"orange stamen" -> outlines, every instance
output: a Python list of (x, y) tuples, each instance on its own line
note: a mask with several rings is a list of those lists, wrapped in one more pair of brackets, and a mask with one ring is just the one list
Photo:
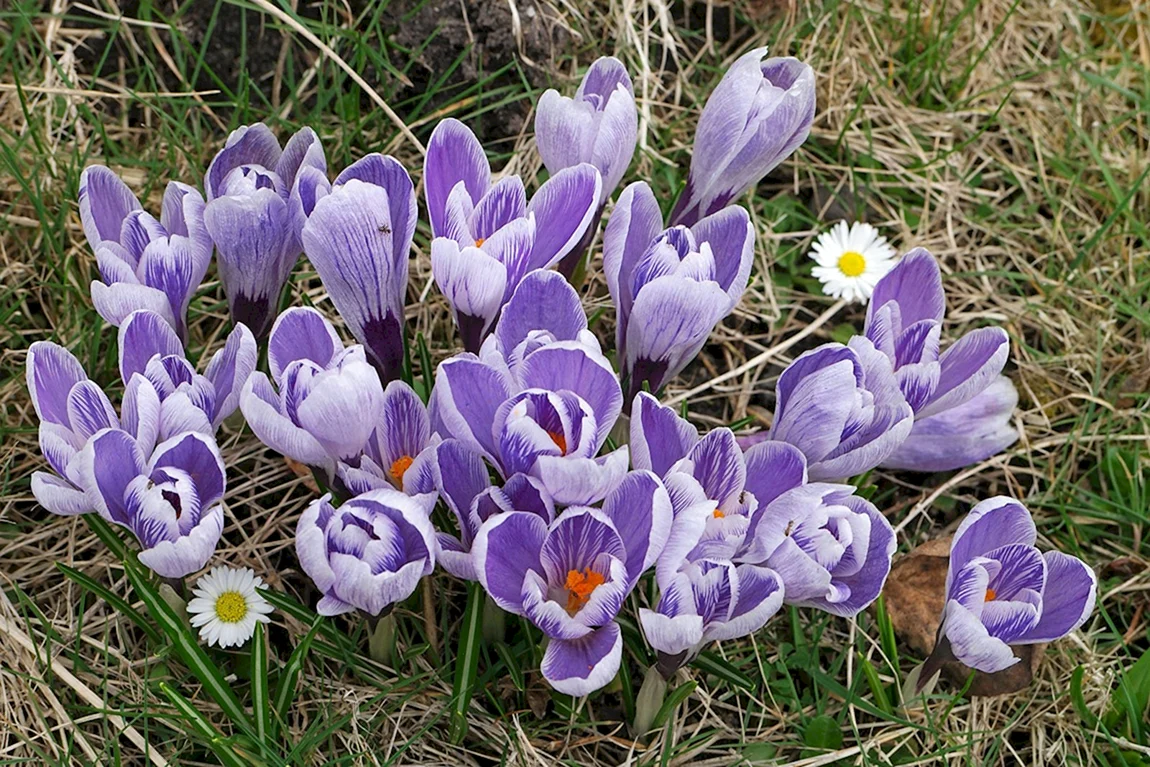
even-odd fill
[(475, 241), (475, 247), (482, 247), (483, 244), (486, 240), (486, 238), (477, 238)]
[(604, 575), (585, 567), (582, 572), (575, 570), (569, 570), (565, 584), (565, 588), (569, 591), (566, 610), (572, 616), (585, 606), (595, 588), (605, 583)]
[(413, 458), (405, 455), (394, 461), (390, 468), (389, 472), (391, 476), (397, 483), (401, 484), (405, 473), (409, 469), (413, 462)]
[(713, 512), (713, 517), (719, 519), (724, 518), (725, 514), (717, 508)]
[(567, 447), (565, 435), (559, 432), (552, 432), (550, 431), (546, 433), (560, 450), (562, 456), (567, 456)]
[(988, 588), (985, 594), (985, 601), (994, 601), (997, 595), (994, 589)]

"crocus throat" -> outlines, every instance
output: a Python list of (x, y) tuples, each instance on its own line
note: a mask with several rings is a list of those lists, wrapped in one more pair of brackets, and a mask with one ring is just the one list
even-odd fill
[(866, 265), (865, 259), (862, 254), (854, 251), (846, 251), (840, 257), (837, 264), (839, 270), (847, 277), (856, 277), (860, 275), (865, 271)]
[(220, 621), (227, 623), (236, 623), (244, 619), (248, 611), (246, 600), (241, 594), (233, 591), (221, 593), (215, 604), (215, 612)]
[(389, 470), (391, 477), (398, 483), (402, 484), (404, 475), (413, 463), (413, 457), (404, 455), (393, 462)]
[(713, 518), (720, 519), (725, 517), (725, 514), (717, 508), (713, 512)]
[(566, 609), (569, 615), (574, 615), (585, 606), (596, 587), (604, 583), (605, 579), (603, 575), (587, 567), (581, 572), (577, 570), (569, 570), (564, 587), (569, 591)]
[(567, 447), (565, 435), (561, 433), (548, 431), (547, 434), (559, 449), (562, 456), (567, 456)]
[(475, 241), (475, 247), (482, 247), (483, 243), (485, 242), (486, 238), (477, 238)]
[(995, 589), (987, 588), (985, 595), (985, 601), (994, 601), (997, 595)]

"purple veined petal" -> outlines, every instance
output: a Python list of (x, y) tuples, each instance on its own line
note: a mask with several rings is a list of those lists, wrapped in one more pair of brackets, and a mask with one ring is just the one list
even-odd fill
[(456, 517), (460, 530), (463, 550), (468, 550), (478, 528), (472, 526), (471, 509), (478, 496), (491, 486), (487, 468), (480, 455), (459, 440), (447, 439), (435, 448), (435, 468), (436, 486), (441, 498)]
[(401, 163), (393, 157), (372, 152), (346, 168), (336, 179), (335, 186), (342, 186), (352, 179), (357, 179), (387, 190), (391, 231), (391, 249), (394, 271), (405, 271), (418, 218), (414, 187), (408, 173)]
[[(633, 581), (629, 580), (626, 565), (619, 559), (612, 557), (605, 557), (598, 565), (605, 565), (605, 582), (593, 587), (581, 606), (576, 606), (576, 611), (571, 617), (575, 623), (591, 628), (601, 626), (611, 622), (617, 617), (627, 597), (634, 585)], [(566, 615), (565, 605), (559, 605), (555, 602), (550, 603), (559, 606), (561, 611)], [(542, 577), (536, 576), (536, 582), (543, 584)]]
[(35, 411), (40, 421), (68, 426), (68, 396), (74, 385), (89, 379), (82, 365), (71, 352), (56, 343), (45, 341), (37, 341), (30, 346), (26, 360), (26, 382)]
[(1017, 637), (1024, 635), (1038, 623), (1040, 604), (1040, 597), (1034, 593), (1019, 595), (1030, 599), (1003, 600), (987, 601), (984, 605), (980, 620), (986, 628), (989, 635), (1010, 644), (1014, 644)]
[(85, 168), (81, 175), (78, 194), (80, 214), (84, 232), (90, 246), (94, 251), (103, 240), (118, 241), (124, 219), (133, 211), (143, 209), (138, 200), (125, 183), (111, 170), (105, 166), (93, 165)]
[(537, 103), (534, 127), (537, 150), (548, 172), (554, 174), (560, 170), (590, 161), (596, 136), (596, 111), (592, 105), (584, 101), (563, 97), (555, 89), (549, 89), (542, 94)]
[(786, 537), (770, 556), (764, 564), (779, 574), (785, 585), (785, 599), (788, 604), (804, 605), (821, 604), (831, 589), (832, 579), (830, 573), (822, 567), (796, 544), (792, 538)]
[(294, 186), (294, 182), (299, 172), (306, 167), (313, 168), (325, 174), (327, 169), (326, 159), (321, 142), (314, 130), (309, 127), (304, 127), (298, 131), (289, 139), (274, 166), (264, 165), (270, 170), (274, 170), (289, 189)]
[(505, 354), (510, 353), (534, 331), (546, 331), (556, 340), (576, 340), (581, 332), (587, 329), (587, 319), (577, 293), (562, 276), (554, 272), (539, 270), (526, 275), (515, 290), (502, 312), (495, 329), (495, 334)]
[(1003, 546), (1017, 544), (1033, 546), (1037, 537), (1035, 525), (1029, 511), (1017, 501), (1004, 495), (981, 501), (967, 515), (959, 526), (951, 542), (949, 571), (947, 581), (947, 593), (949, 594), (954, 574), (964, 565), (976, 557), (980, 557)]
[(129, 255), (130, 258), (138, 263), (144, 251), (151, 242), (168, 238), (169, 234), (159, 221), (145, 211), (139, 210), (129, 213), (123, 222), (119, 239), (119, 243)]
[(661, 478), (680, 460), (686, 456), (699, 440), (698, 430), (692, 425), (678, 416), (672, 408), (660, 405), (655, 397), (645, 392), (639, 392), (635, 397), (632, 408), (630, 426), (630, 445), (633, 467), (652, 471)]
[(596, 59), (588, 68), (575, 94), (575, 98), (580, 99), (596, 96), (603, 102), (621, 88), (632, 95), (634, 91), (632, 81), (624, 64), (617, 58), (613, 56), (603, 56)]
[(288, 366), (297, 360), (310, 360), (322, 368), (327, 368), (344, 348), (343, 343), (331, 322), (319, 311), (310, 307), (291, 307), (278, 316), (270, 334), (268, 344), (268, 357), (269, 369), (274, 380), (279, 381)]
[(97, 266), (102, 283), (109, 285), (117, 283), (140, 284), (136, 271), (139, 259), (117, 243), (110, 241), (105, 241), (95, 249)]
[(473, 559), (470, 552), (464, 550), (459, 540), (453, 536), (445, 533), (437, 533), (437, 547), (436, 558), (437, 562), (446, 572), (455, 577), (467, 581), (478, 582), (478, 575), (474, 567)]
[(469, 217), (468, 229), (475, 238), (477, 246), (516, 219), (525, 217), (527, 212), (526, 192), (521, 177), (513, 175), (502, 178), (488, 189), (481, 198), (474, 198), (474, 207)]
[(926, 362), (924, 363), (913, 363), (901, 366), (895, 373), (899, 387), (908, 403), (916, 414), (928, 402), (938, 386), (941, 369), (937, 362)]
[(450, 117), (438, 123), (429, 141), (424, 166), (423, 180), (430, 223), (433, 237), (447, 236), (445, 228), (445, 212), (448, 196), (457, 183), (462, 182), (471, 201), (478, 201), (490, 188), (490, 165), (477, 138), (464, 124)]
[(251, 125), (242, 126), (231, 133), (226, 141), (225, 148), (215, 155), (206, 172), (204, 183), (207, 201), (210, 202), (218, 196), (224, 180), (231, 171), (243, 165), (256, 165), (271, 170), (275, 169), (280, 159), (282, 152), (278, 141), (267, 126), (262, 123), (256, 123)]
[[(313, 167), (304, 166), (299, 172), (291, 189), (288, 200), (289, 215), (293, 235), (298, 239), (307, 220), (320, 200), (331, 192), (332, 186), (325, 173)], [(299, 241), (299, 250), (303, 249), (302, 241)]]
[(947, 601), (953, 601), (957, 602), (970, 611), (977, 617), (981, 615), (982, 609), (986, 601), (986, 591), (988, 587), (990, 576), (987, 568), (988, 562), (981, 557), (975, 559), (958, 569), (955, 573), (946, 597)]
[(300, 566), (322, 593), (329, 593), (335, 582), (335, 575), (327, 558), (326, 529), (337, 512), (330, 502), (331, 494), (326, 494), (308, 505), (298, 520), (295, 532), (295, 547)]
[(85, 441), (100, 431), (106, 429), (120, 429), (120, 424), (109, 398), (93, 381), (85, 380), (74, 385), (67, 398), (67, 418), (72, 430), (81, 440)]
[(764, 508), (784, 493), (806, 483), (808, 478), (805, 458), (801, 450), (789, 443), (767, 440), (758, 443), (747, 450), (744, 456), (746, 471), (745, 489), (754, 496), (760, 508)]
[(669, 655), (678, 655), (695, 649), (704, 642), (704, 619), (697, 613), (690, 583), (686, 575), (676, 575), (675, 581), (663, 590), (656, 611), (640, 607), (640, 622), (645, 638), (654, 650)]
[(626, 551), (625, 566), (632, 585), (654, 563), (663, 550), (669, 537), (673, 521), (671, 501), (665, 489), (657, 476), (649, 471), (635, 471), (627, 474), (604, 500), (603, 513), (611, 521), (623, 542)]
[[(528, 571), (523, 586), (522, 602), (525, 616), (533, 623), (551, 640), (572, 640), (581, 638), (592, 632), (592, 628), (568, 614), (564, 605), (551, 598), (549, 585), (536, 571)], [(606, 588), (610, 584), (604, 583), (594, 589), (593, 595)]]
[(737, 304), (742, 296), (748, 281), (753, 260), (755, 239), (753, 227), (745, 207), (732, 205), (704, 218), (692, 226), (691, 230), (700, 246), (704, 243), (710, 244), (715, 264), (715, 279), (726, 291), (732, 305)]
[(461, 250), (456, 242), (447, 238), (438, 238), (432, 241), (432, 272), (437, 285), (450, 304), (465, 347), (468, 351), (477, 352), (483, 339), (491, 328), (502, 304), (507, 284), (507, 273), (504, 265), (478, 248), (468, 247)]
[(897, 545), (894, 530), (882, 514), (868, 501), (852, 495), (840, 502), (859, 514), (864, 514), (870, 519), (870, 536), (865, 557), (858, 570), (848, 576), (832, 575), (837, 591), (849, 591), (849, 596), (839, 601), (821, 600), (817, 607), (833, 614), (847, 617), (856, 615), (876, 600), (883, 588), (890, 570), (893, 555)]
[(547, 391), (570, 391), (588, 403), (595, 417), (597, 429), (594, 445), (596, 451), (602, 446), (622, 411), (623, 397), (618, 379), (606, 358), (578, 342), (559, 342), (535, 351), (524, 360), (519, 370), (519, 377), (523, 388), (535, 388)]
[(539, 552), (540, 572), (551, 585), (563, 585), (572, 571), (583, 572), (591, 568), (602, 572), (604, 557), (612, 557), (622, 561), (626, 558), (625, 544), (609, 518), (601, 510), (580, 506), (566, 509), (551, 526)]
[(548, 493), (557, 504), (576, 505), (596, 503), (614, 489), (627, 471), (628, 459), (627, 446), (623, 446), (599, 458), (562, 457), (546, 455), (539, 456), (531, 473), (540, 480)]
[(1038, 550), (1032, 546), (1024, 544), (1009, 544), (988, 552), (981, 558), (992, 562), (988, 587), (995, 592), (998, 600), (1013, 601), (1020, 592), (1032, 592), (1040, 595), (1045, 589), (1047, 579), (1046, 561)]
[(631, 290), (635, 268), (654, 239), (663, 229), (662, 213), (651, 189), (645, 182), (635, 182), (625, 188), (616, 202), (604, 231), (603, 240), (603, 266), (610, 293), (618, 314), (617, 348), (622, 352), (626, 334), (627, 321), (634, 299)]
[(672, 472), (664, 478), (664, 485), (671, 499), (674, 515), (667, 541), (656, 563), (656, 582), (665, 590), (683, 564), (688, 561), (706, 531), (708, 520), (713, 519), (714, 505), (705, 495), (693, 477), (679, 472)]
[(201, 505), (205, 509), (215, 505), (223, 498), (226, 485), (225, 469), (222, 457), (213, 437), (198, 432), (189, 432), (172, 438), (158, 445), (148, 465), (149, 473), (168, 467), (177, 468), (187, 473), (195, 484)]
[(126, 383), (137, 373), (143, 374), (147, 368), (148, 363), (153, 357), (184, 356), (184, 348), (175, 331), (163, 316), (149, 310), (143, 310), (130, 313), (121, 324), (118, 333), (119, 367), (122, 380)]
[(505, 401), (513, 395), (512, 382), (506, 372), (489, 365), (470, 355), (459, 355), (445, 361), (438, 366), (432, 396), (432, 408), (442, 426), (438, 433), (445, 438), (454, 437), (481, 452), (494, 463), (497, 463), (498, 448), (493, 435), (496, 414)]
[(989, 635), (985, 626), (967, 609), (955, 601), (949, 601), (946, 607), (942, 632), (949, 641), (951, 650), (956, 658), (967, 667), (987, 673), (992, 673), (1006, 669), (1019, 661), (1006, 643)]
[(907, 438), (913, 428), (913, 412), (907, 402), (901, 401), (894, 405), (876, 405), (870, 423), (856, 432), (820, 460), (811, 462), (808, 468), (809, 478), (813, 481), (833, 481), (862, 474), (882, 464)]
[(297, 426), (288, 418), (280, 412), (280, 397), (276, 393), (266, 375), (257, 370), (249, 378), (242, 391), (240, 398), (240, 408), (248, 424), (261, 442), (284, 455), (309, 466), (326, 467), (331, 463), (327, 452), (317, 439), (305, 430)]
[(503, 489), (504, 494), (510, 503), (512, 509), (520, 511), (529, 511), (538, 515), (549, 523), (554, 520), (556, 510), (554, 501), (546, 491), (541, 482), (535, 478), (524, 474), (519, 474), (511, 477), (505, 482)]
[(214, 388), (216, 396), (213, 413), (211, 415), (213, 427), (217, 427), (236, 410), (239, 403), (239, 398), (244, 385), (256, 366), (258, 355), (258, 348), (254, 337), (244, 324), (238, 324), (230, 333), (223, 348), (215, 353), (208, 364), (204, 375)]
[(1042, 595), (1041, 611), (1037, 624), (1028, 631), (1015, 639), (1014, 643), (1027, 644), (1053, 641), (1065, 636), (1082, 625), (1093, 611), (1096, 598), (1097, 578), (1093, 570), (1078, 558), (1054, 551), (1044, 553), (1047, 569), (1046, 587)]
[(825, 344), (799, 356), (782, 373), (776, 386), (777, 400), (775, 418), (769, 438), (790, 443), (801, 449), (809, 462), (819, 461), (840, 443), (843, 430), (858, 396), (856, 390), (862, 381), (862, 370), (856, 355), (848, 348), (838, 344)]
[(941, 322), (930, 319), (924, 319), (905, 327), (894, 341), (894, 357), (892, 361), (896, 369), (904, 366), (922, 362), (933, 362), (938, 360), (941, 334)]
[(97, 280), (91, 283), (91, 296), (94, 307), (99, 315), (112, 326), (119, 326), (132, 313), (141, 310), (148, 310), (160, 315), (173, 329), (178, 325), (166, 295), (162, 290), (143, 285), (120, 282), (108, 286)]
[(430, 422), (425, 405), (412, 388), (403, 381), (392, 381), (384, 390), (380, 408), (380, 422), (375, 434), (381, 448), (380, 456), (384, 462), (383, 468), (389, 470), (393, 476), (398, 472), (401, 477), (404, 471), (398, 468), (404, 465), (409, 466), (428, 444), (431, 437)]
[(313, 378), (310, 389), (296, 410), (299, 425), (318, 440), (333, 458), (345, 459), (357, 456), (364, 448), (378, 421), (383, 398), (380, 380), (376, 370), (364, 361), (352, 360), (341, 364), (340, 368), (322, 372)]
[(197, 524), (188, 535), (182, 536), (174, 541), (163, 541), (152, 547), (141, 551), (138, 556), (141, 563), (148, 567), (162, 577), (169, 578), (181, 578), (203, 568), (213, 555), (223, 528), (223, 516), (222, 507), (216, 506), (202, 516)]
[(932, 398), (917, 414), (919, 418), (926, 418), (965, 403), (984, 390), (999, 377), (1009, 354), (1009, 338), (1002, 328), (982, 328), (969, 332), (939, 357), (940, 373), (939, 381)]
[(342, 461), (337, 462), (335, 470), (337, 481), (343, 484), (343, 494), (347, 497), (354, 497), (373, 490), (381, 489), (394, 488), (394, 485), (390, 482), (384, 469), (374, 462), (370, 457), (363, 455), (360, 459), (358, 467), (353, 467)]
[(561, 170), (546, 181), (534, 194), (527, 208), (528, 215), (534, 214), (537, 227), (536, 236), (530, 260), (530, 269), (540, 269), (552, 266), (575, 247), (585, 233), (596, 213), (602, 185), (602, 180), (597, 169), (586, 162), (577, 166)]
[(478, 247), (476, 238), (471, 229), (472, 214), (475, 208), (475, 204), (470, 196), (464, 183), (460, 180), (449, 194), (445, 205), (443, 231), (440, 235), (456, 241), (461, 248), (474, 245)]
[(503, 303), (509, 300), (515, 289), (529, 271), (532, 247), (536, 237), (536, 223), (533, 215), (512, 220), (485, 240), (476, 240), (482, 243), (482, 252), (500, 262), (506, 270), (506, 285), (502, 298)]
[[(203, 277), (195, 258), (190, 240), (183, 237), (171, 237), (151, 241), (142, 253), (139, 269), (147, 286), (161, 290), (167, 298), (173, 316), (177, 322), (177, 334), (185, 334), (186, 311), (192, 295)], [(206, 263), (202, 264), (206, 272)]]
[(482, 525), (471, 547), (472, 558), (479, 581), (500, 608), (516, 614), (523, 614), (522, 594), (524, 581), (529, 571), (542, 572), (540, 552), (548, 535), (547, 524), (533, 513), (513, 511), (493, 517)]
[(554, 640), (548, 644), (541, 666), (543, 676), (553, 688), (562, 693), (575, 696), (582, 696), (599, 689), (609, 683), (617, 673), (621, 662), (622, 650), (622, 636), (618, 624), (612, 622), (595, 630), (580, 640)]
[(922, 248), (915, 248), (903, 256), (900, 260), (876, 285), (869, 303), (864, 333), (869, 337), (876, 331), (877, 315), (888, 302), (895, 302), (898, 307), (899, 324), (894, 330), (896, 336), (902, 329), (924, 320), (942, 321), (945, 311), (945, 300), (938, 263), (928, 251)]
[(145, 459), (135, 439), (126, 432), (110, 428), (98, 434), (86, 444), (75, 460), (76, 484), (85, 490), (90, 503), (99, 514), (109, 521), (123, 525), (130, 525), (125, 504), (125, 493), (130, 482), (145, 470)]
[(200, 273), (200, 279), (196, 281), (197, 285), (201, 282), (211, 257), (213, 244), (203, 222), (203, 214), (205, 202), (199, 191), (190, 185), (175, 181), (169, 181), (162, 199), (160, 224), (169, 235), (186, 237), (191, 241), (195, 255), (196, 270)]
[(38, 440), (41, 452), (45, 459), (55, 472), (61, 476), (69, 477), (68, 466), (83, 444), (78, 435), (73, 432), (69, 427), (49, 422), (41, 421), (38, 428)]
[(781, 608), (784, 598), (784, 588), (782, 579), (769, 568), (748, 564), (742, 564), (733, 569), (736, 576), (732, 580), (733, 602), (730, 615), (724, 622), (707, 625), (705, 632), (707, 639), (722, 641), (734, 639), (753, 634), (763, 627)]
[(632, 160), (638, 140), (638, 113), (631, 88), (618, 87), (606, 97), (606, 105), (602, 113), (589, 160), (600, 170), (602, 181), (599, 203), (601, 207), (621, 181)]
[(733, 433), (728, 428), (713, 429), (695, 445), (687, 457), (693, 465), (693, 475), (700, 483), (708, 497), (716, 502), (717, 506), (724, 509), (737, 505), (746, 480), (746, 468), (742, 452), (736, 443)]
[(126, 387), (123, 399), (121, 417), (122, 428), (135, 437), (144, 455), (151, 455), (159, 437), (161, 413), (161, 400), (155, 387), (143, 374), (133, 374)]
[(215, 430), (207, 413), (193, 402), (187, 392), (180, 390), (172, 393), (163, 399), (160, 405), (158, 438), (164, 440), (185, 432), (196, 432), (207, 435), (213, 435)]
[(52, 513), (69, 516), (88, 513), (94, 510), (91, 502), (83, 490), (79, 489), (67, 481), (49, 473), (37, 471), (31, 475), (31, 490), (38, 503)]

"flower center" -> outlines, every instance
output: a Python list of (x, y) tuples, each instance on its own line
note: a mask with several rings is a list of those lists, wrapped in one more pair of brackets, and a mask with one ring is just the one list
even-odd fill
[(475, 247), (482, 247), (483, 243), (486, 241), (486, 238), (477, 238), (475, 241)]
[(985, 595), (985, 601), (994, 601), (997, 596), (995, 589), (987, 588)]
[(563, 433), (548, 431), (547, 434), (559, 449), (562, 456), (567, 456), (567, 447), (565, 435)]
[(564, 587), (569, 591), (566, 609), (569, 615), (574, 615), (585, 606), (595, 588), (605, 583), (604, 575), (585, 567), (582, 573), (578, 570), (569, 570)]
[(243, 595), (233, 590), (220, 594), (215, 603), (215, 612), (218, 619), (225, 623), (237, 623), (244, 619), (248, 611), (247, 603)]
[(724, 518), (725, 515), (720, 509), (716, 508), (713, 512), (713, 517), (719, 519)]
[(866, 265), (866, 261), (863, 255), (855, 251), (846, 251), (840, 257), (837, 264), (839, 270), (847, 277), (856, 277), (860, 275), (865, 271)]
[(413, 463), (413, 457), (405, 455), (393, 462), (389, 470), (391, 477), (398, 483), (402, 484), (403, 478), (406, 472)]

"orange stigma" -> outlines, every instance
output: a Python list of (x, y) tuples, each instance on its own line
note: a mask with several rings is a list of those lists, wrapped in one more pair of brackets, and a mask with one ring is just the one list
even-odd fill
[(575, 570), (569, 570), (565, 584), (565, 588), (569, 591), (566, 607), (567, 614), (574, 615), (585, 606), (595, 588), (605, 583), (604, 575), (585, 567), (582, 572)]
[(717, 508), (713, 512), (713, 518), (720, 519), (725, 517), (725, 514)]
[(402, 484), (404, 475), (413, 463), (413, 458), (409, 456), (405, 455), (393, 462), (389, 470), (390, 475), (397, 483)]
[(482, 247), (483, 243), (486, 241), (486, 238), (477, 238), (475, 241), (475, 247)]
[(547, 434), (559, 449), (562, 456), (567, 456), (567, 446), (564, 434), (557, 432), (548, 431)]
[(985, 595), (985, 601), (994, 601), (997, 596), (995, 589), (987, 588)]

